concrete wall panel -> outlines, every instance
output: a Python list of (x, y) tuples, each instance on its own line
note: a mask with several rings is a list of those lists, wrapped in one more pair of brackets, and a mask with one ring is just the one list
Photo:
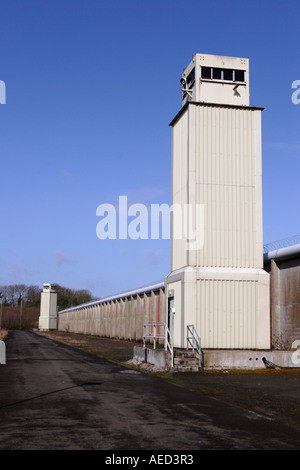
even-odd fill
[(272, 346), (276, 349), (287, 349), (291, 348), (292, 344), (295, 340), (300, 340), (300, 257), (299, 254), (291, 259), (272, 259), (270, 268), (271, 274), (271, 306), (272, 328)]
[(61, 331), (66, 331), (78, 333), (95, 335), (112, 338), (137, 341), (142, 341), (144, 332), (144, 323), (149, 321), (164, 322), (164, 289), (160, 288), (153, 291), (146, 291), (142, 293), (113, 299), (106, 301), (91, 304), (84, 307), (76, 307), (59, 313), (59, 322), (58, 329)]

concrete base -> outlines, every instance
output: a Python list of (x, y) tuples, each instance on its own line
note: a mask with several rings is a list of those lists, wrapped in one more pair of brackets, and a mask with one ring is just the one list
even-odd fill
[[(203, 350), (204, 369), (209, 370), (236, 369), (252, 370), (257, 369), (265, 369), (267, 366), (272, 367), (272, 365), (278, 366), (278, 368), (300, 368), (299, 360), (296, 359), (295, 355), (295, 351), (263, 350)], [(263, 360), (269, 361), (266, 364)]]
[(142, 363), (154, 365), (156, 369), (163, 370), (168, 370), (172, 369), (171, 358), (170, 352), (163, 349), (155, 349), (145, 348), (137, 346), (134, 346), (133, 357), (134, 361), (138, 364)]
[(39, 330), (42, 331), (56, 330), (57, 328), (57, 318), (55, 318), (47, 316), (40, 316), (39, 319)]
[(166, 298), (165, 311), (168, 312), (168, 293), (172, 290), (175, 311), (174, 322), (173, 343), (175, 348), (187, 348), (187, 325), (194, 325), (201, 338), (201, 347), (208, 349), (249, 349), (266, 350), (271, 348), (270, 333), (269, 280), (269, 274), (262, 269), (249, 268), (194, 267), (188, 266), (173, 272), (165, 278), (165, 286)]
[[(297, 350), (291, 351), (265, 350), (207, 350), (202, 350), (204, 365), (203, 370), (254, 370), (270, 368), (300, 368), (300, 353), (297, 357)], [(133, 363), (138, 364), (147, 364), (151, 365), (158, 370), (176, 370), (176, 366), (172, 368), (170, 352), (163, 349), (153, 349), (134, 346), (134, 352)]]

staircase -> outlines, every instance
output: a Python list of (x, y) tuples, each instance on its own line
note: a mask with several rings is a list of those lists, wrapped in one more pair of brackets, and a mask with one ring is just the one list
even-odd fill
[(202, 369), (199, 368), (199, 355), (197, 351), (195, 350), (174, 350), (174, 369), (179, 372), (198, 372)]

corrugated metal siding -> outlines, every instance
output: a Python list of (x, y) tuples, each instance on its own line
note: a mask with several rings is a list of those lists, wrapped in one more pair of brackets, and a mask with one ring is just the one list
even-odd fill
[(191, 103), (185, 112), (173, 126), (173, 167), (172, 171), (173, 185), (172, 203), (186, 204), (193, 203), (204, 205), (204, 223), (198, 230), (204, 231), (204, 245), (202, 250), (186, 252), (186, 240), (172, 240), (172, 271), (186, 266), (256, 268), (263, 268), (261, 181), (261, 110), (246, 108), (203, 106)]
[(197, 282), (197, 295), (198, 305), (197, 328), (201, 336), (201, 343), (203, 348), (251, 348), (256, 346), (256, 327), (257, 323), (256, 318), (257, 282), (253, 281), (239, 281), (201, 280)]
[(281, 322), (281, 329), (284, 334), (284, 336), (293, 340), (300, 340), (300, 273), (299, 258), (298, 260), (298, 264), (295, 265), (291, 262), (285, 262), (280, 263), (280, 300)]
[(204, 244), (203, 249), (198, 251), (198, 253), (196, 265), (207, 267), (237, 267), (250, 268), (254, 266), (254, 248), (255, 244), (254, 237), (254, 225), (253, 188), (246, 188), (231, 186), (215, 186), (202, 184), (197, 187), (198, 200), (204, 203)]
[[(188, 203), (187, 183), (188, 179), (188, 144), (188, 111), (187, 109), (179, 121), (175, 124), (175, 128), (173, 133), (172, 148), (172, 206), (179, 204), (183, 209), (183, 205)], [(185, 245), (185, 241), (183, 237), (179, 238), (175, 238), (177, 233), (183, 233), (183, 222), (178, 219), (176, 221), (173, 215), (172, 220), (171, 258), (171, 271), (175, 270), (187, 264), (187, 255)], [(179, 232), (175, 231), (179, 229)]]
[(272, 341), (274, 349), (283, 349), (292, 348), (293, 341), (300, 339), (300, 253), (295, 250), (293, 258), (287, 259), (280, 259), (272, 260), (271, 267), (271, 301), (272, 323)]
[(261, 216), (256, 210), (256, 190), (260, 191), (259, 182), (256, 178), (256, 165), (260, 166), (261, 156), (254, 150), (253, 141), (253, 129), (255, 125), (254, 111), (245, 109), (237, 109), (218, 107), (208, 107), (194, 106), (195, 116), (191, 118), (196, 120), (194, 140), (196, 175), (196, 193), (197, 203), (203, 203), (205, 207), (204, 234), (204, 249), (198, 251), (194, 265), (203, 266), (236, 267), (251, 268), (258, 267), (255, 257), (256, 236), (261, 224)]
[(131, 340), (142, 340), (144, 331), (144, 323), (151, 321), (164, 322), (164, 289), (162, 285), (159, 289), (154, 285), (154, 290), (144, 292), (140, 291), (134, 295), (125, 296), (118, 298), (115, 296), (107, 300), (99, 301), (99, 303), (93, 302), (90, 305), (80, 306), (60, 312), (59, 315), (58, 330), (63, 331), (67, 331), (113, 338)]

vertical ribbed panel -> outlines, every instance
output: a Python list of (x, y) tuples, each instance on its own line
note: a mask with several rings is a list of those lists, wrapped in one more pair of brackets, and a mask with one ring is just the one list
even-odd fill
[(246, 281), (202, 280), (198, 282), (197, 291), (199, 310), (197, 329), (201, 334), (201, 342), (203, 348), (251, 348), (256, 346), (256, 333), (255, 329), (256, 321), (256, 295), (257, 283)]
[[(183, 210), (183, 206), (188, 203), (188, 122), (189, 114), (187, 110), (175, 126), (177, 131), (173, 132), (172, 151), (172, 206), (179, 204)], [(180, 217), (176, 219), (173, 214), (172, 219), (171, 259), (171, 271), (175, 270), (187, 264), (186, 242), (184, 238), (176, 238), (177, 231), (183, 230), (183, 220), (180, 220)]]
[[(172, 243), (172, 271), (167, 283), (173, 287), (176, 310), (181, 315), (175, 316), (175, 344), (179, 347), (184, 347), (184, 330), (187, 324), (195, 324), (201, 338), (203, 348), (242, 348), (269, 347), (268, 278), (263, 274), (261, 163), (261, 109), (254, 108), (190, 102), (183, 112), (172, 121), (173, 131), (172, 186), (174, 203), (194, 205), (188, 222), (188, 239), (196, 232), (196, 244)], [(205, 220), (201, 220), (203, 208)], [(180, 277), (180, 286), (175, 285)], [(197, 222), (196, 211), (200, 216)], [(201, 205), (200, 212), (196, 205)]]
[(196, 171), (196, 200), (198, 204), (204, 204), (204, 249), (199, 250), (193, 264), (197, 266), (226, 267), (241, 267), (245, 268), (258, 267), (255, 258), (256, 234), (261, 224), (261, 217), (256, 211), (256, 186), (255, 169), (260, 163), (260, 156), (254, 153), (252, 142), (254, 119), (254, 110), (209, 106), (195, 106), (193, 111), (195, 115), (189, 125), (193, 143), (190, 147), (189, 160), (195, 159)]
[(83, 308), (76, 308), (63, 312), (59, 314), (59, 330), (95, 335), (114, 338), (134, 340), (142, 340), (144, 332), (144, 323), (151, 321), (164, 322), (164, 304), (165, 298), (164, 289), (160, 288), (159, 290), (143, 292), (134, 296), (123, 297), (101, 302), (99, 304), (86, 306)]

